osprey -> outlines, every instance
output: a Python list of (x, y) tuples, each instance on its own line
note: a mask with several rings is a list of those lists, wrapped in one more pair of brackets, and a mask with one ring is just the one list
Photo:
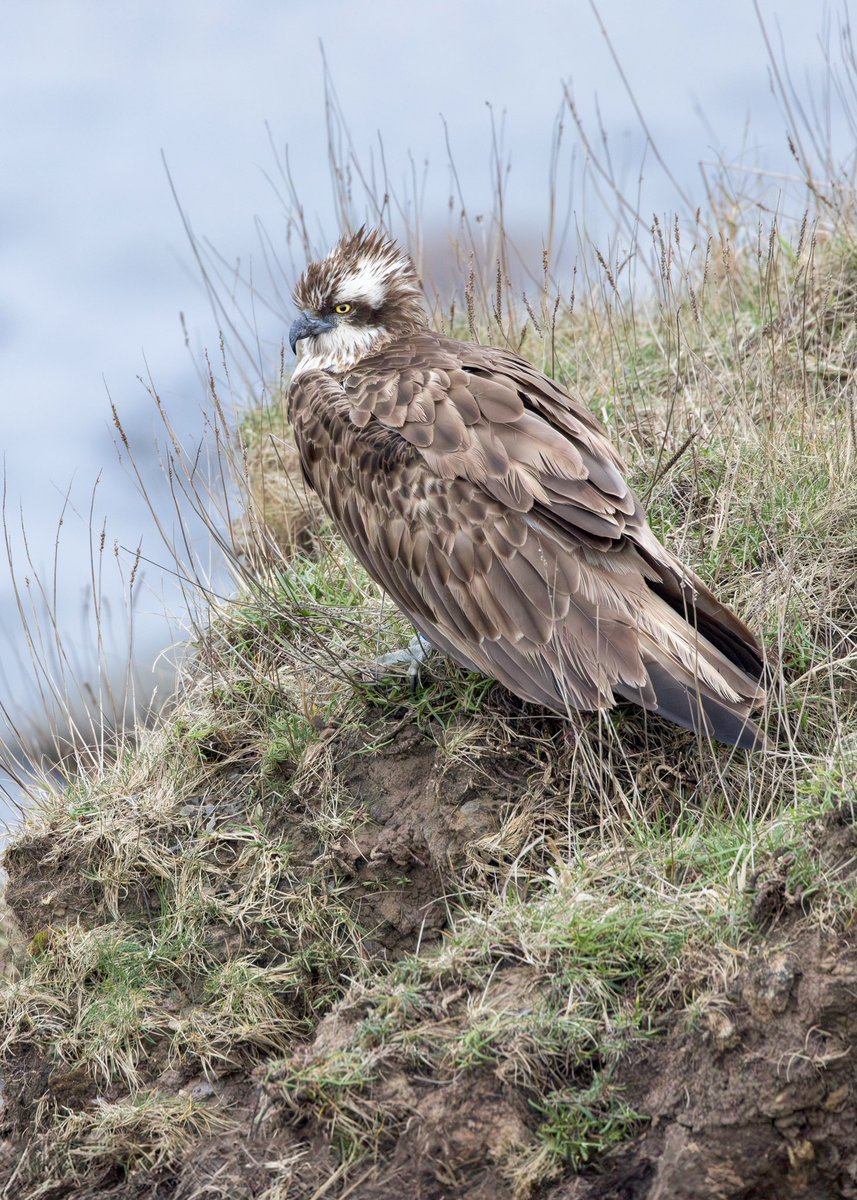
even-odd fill
[(620, 698), (682, 725), (744, 748), (762, 747), (765, 739), (749, 715), (764, 699), (762, 650), (750, 630), (656, 539), (636, 496), (625, 481), (623, 463), (598, 422), (578, 400), (521, 357), (507, 350), (454, 340), (428, 328), (419, 280), (410, 259), (380, 231), (362, 231), (342, 239), (325, 259), (308, 266), (294, 293), (301, 312), (290, 329), (291, 348), (306, 343), (289, 387), (288, 404), (303, 471), (350, 549), (430, 644), (466, 668), (492, 676), (521, 698), (569, 716), (571, 711), (610, 708)]

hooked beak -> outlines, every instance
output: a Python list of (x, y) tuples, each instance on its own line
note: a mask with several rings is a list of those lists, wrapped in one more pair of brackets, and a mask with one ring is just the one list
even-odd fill
[(301, 340), (327, 332), (334, 328), (334, 322), (315, 316), (303, 310), (292, 324), (289, 333), (289, 340), (292, 352), (296, 353), (297, 343)]

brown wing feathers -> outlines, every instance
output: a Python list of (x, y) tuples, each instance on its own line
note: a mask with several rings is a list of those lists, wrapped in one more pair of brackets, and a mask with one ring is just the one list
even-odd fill
[(623, 475), (623, 465), (592, 416), (552, 382), (514, 355), (419, 332), (363, 359), (341, 380), (321, 372), (306, 372), (294, 380), (289, 400), (305, 470), (355, 554), (431, 642), (460, 662), (495, 676), (519, 695), (554, 709), (610, 707), (616, 696), (632, 700), (678, 723), (748, 747), (762, 739), (748, 715), (761, 700), (761, 651), (748, 629), (655, 539)]

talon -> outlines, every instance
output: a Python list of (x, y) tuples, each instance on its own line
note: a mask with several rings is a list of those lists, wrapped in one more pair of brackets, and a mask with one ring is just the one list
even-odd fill
[(417, 634), (405, 649), (383, 655), (376, 659), (372, 668), (372, 676), (377, 682), (387, 676), (404, 674), (411, 691), (416, 691), (419, 684), (421, 671), (434, 647), (423, 635)]

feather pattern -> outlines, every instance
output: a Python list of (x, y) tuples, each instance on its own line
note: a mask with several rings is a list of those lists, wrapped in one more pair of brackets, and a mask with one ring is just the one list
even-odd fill
[[(292, 379), (288, 405), (304, 470), (351, 550), (431, 643), (463, 665), (494, 676), (521, 697), (559, 711), (610, 707), (621, 697), (677, 722), (747, 748), (765, 744), (750, 714), (764, 700), (762, 649), (748, 628), (653, 536), (639, 502), (624, 479), (624, 465), (594, 417), (564, 389), (511, 352), (451, 340), (413, 321), (407, 331), (380, 337), (373, 348), (343, 371), (303, 369)], [(337, 294), (347, 297), (347, 275), (335, 261)], [(361, 256), (362, 279), (380, 277)], [(315, 263), (317, 286), (324, 282)]]

